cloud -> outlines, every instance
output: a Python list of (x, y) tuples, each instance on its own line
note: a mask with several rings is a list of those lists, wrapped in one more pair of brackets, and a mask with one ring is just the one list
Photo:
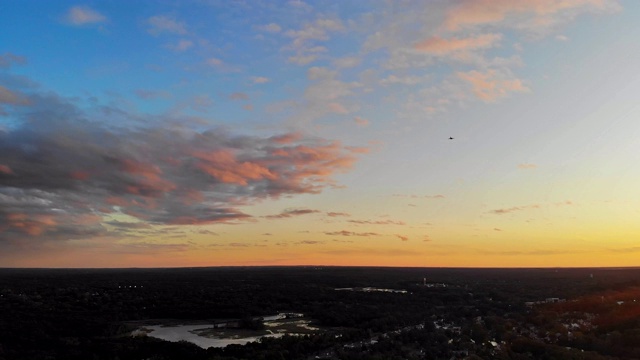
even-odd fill
[(238, 68), (232, 65), (227, 63), (221, 59), (216, 57), (212, 57), (207, 59), (206, 59), (204, 63), (208, 66), (224, 72), (237, 72)]
[(106, 17), (100, 13), (86, 6), (75, 6), (68, 10), (65, 16), (65, 21), (69, 24), (73, 25), (78, 26), (89, 24), (101, 23), (107, 21)]
[(497, 214), (506, 214), (514, 212), (526, 210), (531, 209), (539, 209), (541, 205), (535, 204), (531, 205), (523, 206), (519, 206), (508, 208), (503, 208), (492, 210), (491, 209), (490, 213)]
[(361, 232), (361, 233), (343, 230), (342, 231), (328, 232), (323, 232), (327, 235), (334, 236), (358, 236), (365, 237), (376, 236), (380, 236), (380, 234), (372, 232)]
[(296, 54), (289, 57), (289, 62), (299, 65), (306, 65), (316, 60), (320, 53), (328, 51), (325, 47), (316, 45), (316, 42), (323, 41), (328, 41), (331, 33), (343, 31), (345, 28), (340, 19), (323, 18), (319, 18), (312, 22), (306, 22), (303, 27), (297, 30), (288, 30), (283, 34), (291, 39), (291, 43), (283, 50), (292, 51)]
[(229, 99), (232, 100), (249, 100), (249, 98), (248, 94), (241, 92), (234, 92), (229, 95)]
[(171, 50), (178, 52), (183, 52), (189, 49), (194, 45), (193, 41), (186, 39), (181, 39), (175, 44), (168, 44), (167, 47)]
[(408, 236), (407, 236), (396, 234), (395, 236), (399, 238), (402, 241), (407, 241), (409, 240)]
[(270, 23), (265, 25), (259, 26), (258, 27), (259, 30), (262, 31), (270, 33), (277, 33), (281, 32), (282, 29), (281, 26), (275, 23)]
[(618, 253), (633, 253), (640, 252), (640, 246), (634, 246), (632, 247), (620, 248), (616, 248), (608, 249), (609, 252)]
[(151, 225), (145, 222), (131, 222), (111, 221), (107, 221), (102, 224), (104, 224), (112, 226), (123, 229), (147, 229), (151, 228)]
[(426, 198), (433, 199), (440, 199), (445, 198), (445, 196), (440, 194), (436, 194), (438, 195), (427, 195), (423, 196)]
[(266, 83), (270, 81), (270, 79), (266, 77), (256, 76), (258, 77), (252, 77), (251, 79), (254, 84), (262, 84)]
[(414, 256), (422, 254), (422, 252), (418, 252), (414, 250), (392, 249), (384, 249), (368, 248), (364, 249), (344, 248), (346, 249), (331, 250), (327, 250), (319, 251), (322, 253), (340, 256), (349, 255), (353, 256), (358, 255), (368, 255), (389, 257), (390, 256)]
[(521, 80), (501, 74), (494, 70), (489, 70), (485, 72), (482, 72), (475, 70), (467, 72), (458, 72), (457, 76), (471, 85), (474, 93), (478, 98), (486, 102), (494, 102), (501, 98), (508, 96), (511, 92), (529, 92), (529, 88), (526, 87)]
[(183, 35), (188, 34), (185, 24), (167, 16), (157, 15), (159, 16), (154, 16), (147, 19), (148, 28), (147, 31), (149, 33), (156, 36), (163, 33), (167, 33)]
[(5, 165), (0, 164), (0, 174), (8, 175), (13, 174), (13, 172), (11, 168)]
[(483, 250), (477, 250), (479, 253), (487, 255), (508, 256), (543, 256), (556, 255), (573, 254), (582, 253), (585, 251), (575, 250), (550, 250), (552, 249), (544, 250), (530, 250), (516, 251), (518, 250), (510, 251), (492, 251), (481, 249)]
[(484, 34), (473, 37), (463, 38), (457, 38), (453, 37), (449, 39), (445, 39), (438, 36), (434, 36), (426, 40), (420, 42), (414, 45), (414, 49), (425, 53), (439, 56), (443, 56), (457, 52), (479, 49), (484, 49), (494, 47), (501, 40), (502, 36), (499, 34)]
[(26, 97), (20, 94), (10, 90), (0, 84), (0, 104), (17, 105), (26, 105), (30, 102)]
[(166, 99), (171, 97), (171, 94), (165, 91), (146, 90), (144, 89), (138, 89), (134, 91), (134, 92), (137, 97), (141, 99), (147, 100), (162, 99)]
[(304, 240), (302, 241), (296, 242), (296, 244), (313, 245), (319, 244), (323, 244), (325, 242), (323, 241), (308, 240)]
[(571, 19), (581, 12), (606, 12), (615, 11), (620, 8), (617, 1), (613, 0), (568, 0), (564, 1), (548, 0), (526, 1), (496, 0), (464, 0), (447, 14), (444, 24), (445, 28), (451, 31), (456, 31), (466, 28), (500, 23), (504, 25), (529, 31), (538, 31), (549, 28)]
[(445, 198), (445, 196), (440, 194), (432, 195), (424, 195), (409, 194), (411, 195), (405, 194), (392, 194), (393, 197), (411, 198), (416, 199), (420, 198), (435, 199), (440, 199)]
[(402, 221), (384, 220), (370, 221), (372, 220), (349, 220), (347, 221), (353, 223), (357, 224), (376, 225), (406, 225), (406, 223)]
[(354, 122), (358, 125), (364, 127), (369, 126), (370, 123), (369, 120), (357, 116), (355, 117), (354, 118)]
[(341, 212), (327, 212), (326, 215), (330, 217), (350, 217), (351, 215), (347, 213)]
[(0, 68), (8, 69), (9, 68), (13, 65), (23, 65), (27, 63), (27, 59), (23, 56), (16, 55), (8, 52), (1, 55), (0, 56)]
[(345, 57), (336, 59), (333, 61), (333, 65), (338, 68), (351, 68), (356, 66), (360, 64), (362, 60), (358, 57), (352, 56), (354, 57)]
[(279, 144), (290, 144), (299, 140), (302, 138), (302, 134), (298, 132), (292, 132), (294, 133), (289, 133), (282, 135), (274, 136), (269, 139)]
[(215, 58), (212, 57), (212, 58), (207, 59), (206, 63), (211, 66), (213, 66), (215, 67), (223, 65), (224, 63), (221, 59)]
[[(299, 194), (313, 194), (337, 185), (332, 178), (336, 173), (348, 171), (356, 160), (355, 153), (337, 142), (295, 133), (264, 137), (237, 135), (215, 128), (194, 130), (179, 124), (185, 122), (181, 118), (137, 122), (143, 116), (115, 108), (110, 109), (110, 120), (138, 124), (134, 126), (115, 126), (94, 120), (103, 117), (102, 108), (96, 112), (77, 108), (71, 99), (66, 99), (51, 93), (27, 93), (29, 104), (22, 110), (9, 113), (16, 121), (16, 126), (0, 132), (0, 244), (10, 241), (26, 241), (30, 238), (51, 241), (114, 235), (108, 226), (121, 228), (134, 225), (107, 223), (102, 220), (117, 214), (129, 215), (131, 222), (153, 225), (232, 224), (251, 220), (252, 216), (237, 209), (260, 201)], [(288, 215), (301, 214), (305, 211), (289, 211)]]
[(311, 122), (326, 115), (335, 114), (345, 114), (353, 112), (356, 108), (349, 106), (350, 97), (355, 95), (354, 89), (358, 87), (358, 83), (341, 81), (338, 77), (339, 73), (335, 70), (324, 67), (312, 67), (307, 70), (307, 78), (311, 81), (304, 91), (302, 99), (294, 103), (294, 112), (290, 119), (298, 124)]
[(408, 86), (415, 85), (425, 82), (426, 81), (425, 77), (408, 75), (404, 76), (398, 76), (394, 74), (390, 74), (385, 78), (380, 81), (380, 84), (385, 85), (399, 84)]
[(189, 250), (193, 247), (188, 244), (169, 244), (161, 243), (141, 242), (136, 243), (121, 243), (112, 245), (107, 252), (115, 254), (155, 254), (171, 252), (184, 252)]
[(303, 215), (315, 213), (319, 213), (321, 211), (316, 210), (306, 209), (288, 209), (278, 214), (274, 215), (270, 215), (264, 216), (265, 218), (270, 219), (276, 219), (289, 218), (291, 217)]
[(517, 168), (526, 170), (529, 169), (536, 169), (537, 167), (537, 165), (536, 164), (528, 163), (520, 163), (522, 164), (518, 164)]
[(235, 242), (227, 244), (232, 247), (248, 247), (252, 246), (252, 245), (245, 243), (240, 243)]

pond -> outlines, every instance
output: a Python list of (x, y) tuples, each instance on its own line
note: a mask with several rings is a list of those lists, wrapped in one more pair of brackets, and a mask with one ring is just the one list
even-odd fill
[(185, 341), (192, 343), (202, 348), (219, 347), (224, 347), (231, 344), (244, 345), (250, 342), (258, 341), (264, 337), (271, 337), (276, 338), (286, 335), (300, 335), (314, 333), (321, 329), (310, 325), (312, 320), (304, 318), (303, 314), (283, 313), (277, 315), (261, 317), (266, 329), (258, 331), (234, 328), (228, 325), (235, 322), (221, 322), (214, 324), (182, 324), (146, 325), (131, 333), (132, 336), (148, 336), (172, 342)]
[(279, 333), (245, 337), (239, 338), (223, 338), (207, 337), (199, 335), (205, 330), (213, 328), (214, 324), (207, 324), (203, 325), (185, 325), (169, 326), (161, 325), (145, 326), (144, 328), (147, 336), (173, 342), (184, 341), (190, 342), (202, 348), (219, 347), (224, 347), (231, 344), (236, 344), (243, 345), (247, 343), (257, 341), (263, 337), (279, 337), (283, 335)]

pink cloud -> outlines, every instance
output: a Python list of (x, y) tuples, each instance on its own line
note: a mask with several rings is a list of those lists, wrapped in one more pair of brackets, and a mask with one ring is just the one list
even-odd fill
[(149, 26), (148, 32), (153, 35), (158, 35), (162, 33), (169, 33), (185, 35), (187, 32), (185, 24), (174, 19), (170, 17), (160, 15), (151, 17), (147, 21)]
[(335, 236), (337, 235), (342, 236), (357, 236), (366, 237), (375, 236), (379, 236), (380, 234), (372, 232), (365, 232), (361, 233), (343, 230), (341, 231), (329, 232), (325, 232), (326, 235)]
[(537, 168), (537, 166), (536, 164), (528, 163), (521, 163), (520, 165), (519, 163), (517, 167), (520, 169), (533, 169)]
[(0, 164), (0, 173), (8, 175), (13, 174), (13, 173), (12, 169), (8, 166), (6, 165)]
[(279, 144), (289, 144), (301, 139), (302, 137), (303, 136), (299, 133), (295, 132), (293, 133), (289, 133), (277, 136), (270, 137), (272, 138), (270, 139)]
[(465, 27), (503, 22), (511, 16), (527, 16), (531, 26), (546, 27), (558, 21), (553, 17), (563, 12), (594, 11), (606, 11), (618, 8), (617, 2), (608, 0), (541, 0), (531, 1), (497, 0), (467, 0), (462, 2), (448, 13), (445, 22), (445, 29), (456, 31)]
[(13, 230), (22, 232), (31, 236), (36, 236), (45, 233), (47, 229), (55, 227), (56, 223), (53, 216), (40, 214), (28, 215), (24, 213), (10, 213), (4, 215), (4, 222), (7, 227)]
[(357, 125), (362, 126), (364, 127), (369, 126), (370, 123), (369, 120), (356, 116), (355, 118), (354, 116), (354, 121)]
[(201, 152), (196, 152), (192, 155), (202, 161), (197, 162), (197, 167), (201, 170), (222, 182), (247, 186), (249, 180), (274, 179), (278, 176), (273, 173), (267, 168), (255, 162), (245, 161), (238, 160), (230, 150), (217, 150), (209, 153)]
[(137, 180), (135, 184), (127, 185), (127, 191), (132, 194), (146, 194), (150, 196), (160, 196), (161, 194), (175, 189), (176, 185), (169, 181), (161, 177), (162, 171), (157, 165), (144, 163), (131, 159), (123, 159), (120, 163), (120, 167), (122, 171), (131, 175)]
[(266, 83), (270, 81), (270, 79), (266, 77), (256, 76), (258, 77), (252, 77), (251, 79), (254, 84), (262, 84)]
[(345, 147), (351, 152), (357, 154), (366, 154), (370, 152), (371, 150), (371, 148), (367, 147)]
[(384, 220), (379, 220), (375, 221), (369, 220), (349, 220), (347, 221), (353, 223), (357, 224), (376, 225), (406, 225), (406, 223), (402, 221)]
[(73, 171), (72, 173), (71, 171), (70, 177), (75, 180), (86, 180), (90, 177), (90, 173), (87, 171)]
[(67, 12), (66, 19), (69, 24), (78, 26), (81, 25), (97, 23), (105, 22), (107, 20), (105, 16), (94, 10), (86, 6), (74, 6)]
[(345, 114), (349, 113), (349, 110), (341, 104), (336, 102), (332, 102), (327, 105), (328, 110), (333, 113), (341, 114)]
[(508, 96), (511, 92), (528, 92), (529, 88), (524, 85), (520, 79), (502, 76), (494, 70), (489, 70), (486, 72), (482, 72), (474, 70), (467, 72), (458, 72), (457, 77), (467, 82), (472, 86), (474, 94), (480, 99), (486, 102), (494, 102), (501, 98)]
[(436, 55), (446, 55), (455, 52), (478, 49), (490, 48), (496, 45), (501, 39), (501, 34), (485, 34), (474, 37), (464, 38), (455, 38), (446, 39), (436, 36), (430, 38), (414, 45), (414, 48), (419, 51)]

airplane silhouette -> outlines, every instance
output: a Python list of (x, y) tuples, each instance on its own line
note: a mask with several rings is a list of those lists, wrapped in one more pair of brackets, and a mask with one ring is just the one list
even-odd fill
[(453, 137), (449, 137), (449, 140), (453, 140), (454, 138)]

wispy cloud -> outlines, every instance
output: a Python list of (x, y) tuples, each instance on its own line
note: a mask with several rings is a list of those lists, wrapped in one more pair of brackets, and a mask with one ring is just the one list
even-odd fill
[(265, 216), (265, 218), (270, 219), (278, 219), (289, 218), (304, 215), (316, 213), (318, 213), (321, 211), (309, 209), (287, 209), (279, 214), (273, 215), (269, 215)]
[(106, 22), (107, 20), (106, 16), (91, 8), (87, 6), (74, 6), (68, 10), (65, 16), (65, 22), (71, 25), (78, 26), (89, 24), (93, 24)]
[(504, 25), (532, 32), (539, 32), (552, 27), (583, 12), (595, 12), (616, 11), (620, 8), (618, 2), (614, 0), (577, 0), (559, 1), (549, 0), (527, 1), (493, 0), (465, 0), (448, 13), (444, 23), (447, 30), (456, 31), (467, 28), (501, 23)]
[(458, 38), (454, 37), (447, 39), (435, 36), (420, 42), (414, 45), (415, 50), (434, 55), (443, 56), (458, 52), (495, 47), (502, 37), (500, 34), (484, 34), (473, 37), (463, 38)]
[(483, 72), (474, 70), (467, 72), (458, 72), (457, 76), (470, 84), (476, 97), (486, 102), (494, 102), (501, 98), (505, 97), (514, 92), (529, 92), (530, 90), (522, 81), (507, 74), (502, 74), (494, 70), (490, 70)]
[(380, 234), (372, 232), (355, 232), (344, 230), (340, 231), (328, 232), (325, 232), (326, 235), (335, 236), (358, 236), (365, 237), (376, 236), (380, 236)]
[(17, 105), (25, 105), (29, 104), (29, 99), (25, 96), (17, 92), (10, 90), (4, 86), (0, 85), (0, 104)]
[(193, 47), (194, 45), (193, 41), (186, 39), (180, 39), (177, 43), (173, 44), (170, 44), (166, 45), (168, 49), (178, 52), (183, 52)]
[(183, 22), (178, 21), (172, 17), (161, 15), (156, 15), (158, 16), (153, 16), (147, 19), (148, 28), (147, 30), (150, 34), (155, 35), (159, 35), (165, 33), (184, 35), (188, 33), (186, 26)]
[(276, 23), (271, 23), (264, 25), (256, 27), (261, 31), (262, 31), (270, 33), (278, 33), (282, 31), (282, 27)]
[(520, 169), (526, 170), (535, 169), (538, 167), (536, 164), (528, 163), (521, 163), (520, 165), (519, 163), (517, 167)]
[(348, 220), (348, 222), (357, 224), (370, 225), (406, 225), (406, 223), (402, 221), (384, 220), (374, 220), (376, 221), (368, 220)]
[(369, 120), (357, 116), (355, 117), (354, 118), (354, 122), (358, 125), (364, 127), (369, 126), (370, 123)]
[(270, 80), (269, 78), (260, 76), (254, 76), (256, 77), (252, 77), (251, 79), (254, 84), (263, 84), (269, 82)]
[(306, 65), (313, 62), (318, 59), (319, 55), (328, 50), (323, 46), (318, 45), (315, 43), (329, 40), (331, 33), (343, 31), (345, 28), (340, 19), (334, 18), (319, 18), (314, 21), (306, 23), (302, 28), (295, 30), (288, 30), (283, 34), (291, 39), (291, 43), (284, 49), (295, 53), (289, 57), (289, 62), (299, 65)]
[(160, 99), (167, 99), (171, 97), (171, 94), (165, 91), (139, 89), (138, 89), (134, 91), (134, 92), (137, 97), (141, 99), (147, 100)]
[(503, 208), (492, 210), (491, 209), (490, 213), (497, 214), (505, 214), (531, 209), (539, 209), (541, 206), (538, 204), (532, 204), (534, 205), (518, 206), (507, 208)]
[(309, 245), (314, 245), (326, 243), (324, 241), (310, 240), (301, 240), (303, 241), (296, 242), (296, 244)]
[(26, 57), (17, 55), (8, 52), (1, 55), (0, 56), (0, 68), (7, 69), (8, 69), (13, 65), (24, 65), (28, 62), (27, 61)]
[(236, 92), (229, 94), (228, 98), (231, 100), (249, 100), (249, 95), (245, 93), (241, 92)]
[(341, 212), (327, 212), (326, 215), (330, 217), (350, 217), (351, 215), (352, 214)]

